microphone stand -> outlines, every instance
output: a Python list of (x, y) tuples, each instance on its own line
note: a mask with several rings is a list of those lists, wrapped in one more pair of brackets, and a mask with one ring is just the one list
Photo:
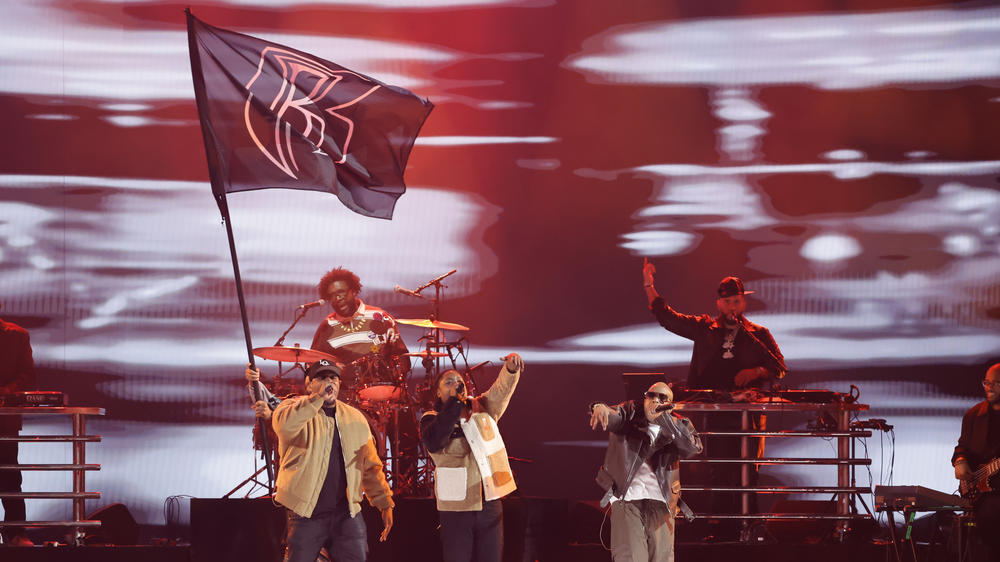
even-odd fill
[[(433, 279), (414, 289), (412, 292), (418, 295), (427, 288), (434, 286), (435, 290), (435, 296), (430, 299), (433, 307), (433, 311), (430, 315), (430, 320), (435, 321), (440, 317), (440, 308), (442, 300), (442, 289), (447, 288), (442, 282), (444, 279), (456, 273), (457, 269), (452, 270)], [(433, 336), (428, 338), (426, 349), (430, 351), (433, 343), (435, 345), (440, 344), (443, 339), (443, 330), (436, 328), (432, 329)], [(429, 388), (431, 380), (431, 373), (426, 362), (430, 360), (430, 357), (426, 357), (424, 366), (426, 371), (425, 382)], [(439, 369), (439, 363), (435, 358), (434, 363), (436, 376)]]
[(285, 338), (288, 334), (306, 314), (309, 308), (303, 308), (296, 311), (296, 316), (292, 323), (281, 335), (275, 343), (274, 346), (282, 346)]

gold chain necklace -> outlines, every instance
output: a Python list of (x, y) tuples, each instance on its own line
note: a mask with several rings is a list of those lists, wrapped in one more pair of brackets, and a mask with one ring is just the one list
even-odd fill
[(354, 316), (346, 322), (341, 321), (340, 323), (343, 328), (345, 332), (352, 333), (361, 330), (364, 325), (364, 318), (360, 319), (355, 326), (354, 320)]

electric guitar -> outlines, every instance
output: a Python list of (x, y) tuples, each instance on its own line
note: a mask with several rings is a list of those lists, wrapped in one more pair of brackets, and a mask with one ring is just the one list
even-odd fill
[(973, 477), (968, 480), (961, 480), (959, 484), (959, 490), (962, 497), (972, 501), (981, 493), (993, 490), (990, 485), (989, 480), (1000, 471), (1000, 456), (985, 463), (973, 472)]

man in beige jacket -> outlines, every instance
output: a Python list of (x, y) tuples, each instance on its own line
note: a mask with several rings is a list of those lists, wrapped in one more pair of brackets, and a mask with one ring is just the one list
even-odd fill
[(393, 501), (367, 420), (360, 411), (338, 400), (341, 368), (333, 362), (320, 360), (311, 365), (304, 378), (307, 395), (281, 402), (273, 412), (272, 423), (277, 435), (281, 463), (277, 478), (275, 500), (287, 508), (287, 523), (285, 562), (314, 562), (323, 546), (339, 562), (365, 561), (368, 551), (365, 524), (360, 514), (362, 494), (367, 495), (370, 503), (381, 511), (384, 527), (380, 540), (385, 540), (393, 524)]

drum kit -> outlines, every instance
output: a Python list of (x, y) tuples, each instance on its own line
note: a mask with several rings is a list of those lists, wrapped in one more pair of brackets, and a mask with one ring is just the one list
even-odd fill
[[(387, 479), (395, 494), (427, 497), (432, 495), (432, 480), (433, 468), (428, 455), (419, 438), (418, 421), (420, 416), (430, 405), (435, 397), (432, 382), (448, 362), (448, 366), (463, 374), (470, 391), (476, 391), (471, 373), (486, 363), (469, 369), (463, 337), (455, 341), (448, 341), (445, 333), (463, 333), (471, 330), (463, 325), (439, 320), (432, 313), (429, 318), (395, 319), (395, 323), (426, 329), (425, 335), (419, 339), (423, 346), (422, 350), (392, 355), (388, 346), (373, 346), (372, 351), (344, 365), (344, 380), (339, 399), (359, 409), (368, 417), (380, 456), (384, 460)], [(308, 364), (323, 359), (342, 364), (341, 360), (324, 352), (301, 347), (280, 345), (284, 338), (284, 333), (276, 346), (253, 348), (254, 355), (262, 359), (279, 362), (279, 372), (267, 386), (278, 396), (301, 393), (301, 381)], [(423, 380), (411, 373), (411, 362), (416, 358), (424, 371)], [(431, 283), (437, 285), (450, 272)], [(282, 370), (282, 363), (289, 363), (293, 366)], [(435, 300), (436, 305), (440, 297), (440, 285)], [(464, 370), (458, 367), (464, 362)]]

